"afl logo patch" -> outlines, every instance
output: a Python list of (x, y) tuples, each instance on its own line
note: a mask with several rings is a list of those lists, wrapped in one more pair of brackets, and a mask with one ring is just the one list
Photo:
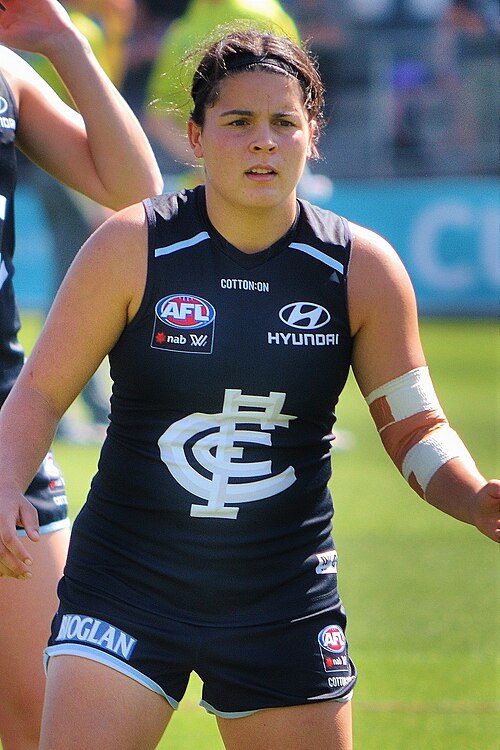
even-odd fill
[(214, 321), (215, 317), (215, 309), (210, 303), (199, 297), (191, 295), (171, 295), (159, 301), (156, 306), (156, 314), (162, 322), (172, 327), (180, 329), (197, 329), (208, 325)]
[(198, 296), (186, 294), (174, 294), (160, 299), (155, 306), (155, 320), (151, 344), (152, 348), (168, 351), (196, 354), (212, 354), (216, 312), (212, 304)]
[[(347, 645), (343, 629), (336, 625), (329, 625), (322, 629), (317, 636), (324, 668), (325, 671), (329, 673), (335, 672), (337, 676), (335, 680), (339, 679), (338, 674), (349, 674), (350, 669), (347, 651)], [(333, 681), (332, 686), (337, 684)], [(338, 684), (347, 684), (344, 682)]]
[(7, 100), (3, 97), (0, 96), (0, 115), (2, 115), (6, 112), (8, 108), (8, 104)]
[(279, 316), (282, 322), (291, 327), (303, 330), (312, 330), (320, 328), (324, 326), (329, 322), (331, 317), (329, 312), (322, 306), (314, 303), (306, 302), (296, 302), (284, 306), (279, 312)]
[(318, 635), (318, 640), (321, 648), (331, 653), (340, 654), (344, 652), (346, 647), (346, 642), (344, 634), (341, 628), (335, 625), (330, 625), (322, 629)]

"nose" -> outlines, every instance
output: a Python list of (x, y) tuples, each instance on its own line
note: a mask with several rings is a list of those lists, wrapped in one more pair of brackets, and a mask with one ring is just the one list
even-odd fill
[(263, 151), (268, 152), (272, 152), (277, 149), (277, 144), (271, 127), (267, 124), (263, 124), (257, 128), (250, 146), (251, 150), (255, 153)]

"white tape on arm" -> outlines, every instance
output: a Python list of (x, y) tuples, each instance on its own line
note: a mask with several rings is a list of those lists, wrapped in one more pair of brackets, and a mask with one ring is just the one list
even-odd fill
[(449, 425), (438, 400), (427, 367), (421, 367), (410, 371), (392, 380), (371, 392), (366, 399), (386, 450), (413, 489), (423, 496), (432, 477), (440, 467), (453, 458), (460, 458), (471, 468), (475, 467), (473, 459), (459, 436)]
[(431, 479), (439, 468), (454, 458), (461, 458), (471, 469), (476, 467), (472, 457), (458, 434), (450, 427), (445, 425), (440, 427), (421, 440), (408, 451), (403, 461), (402, 468), (402, 474), (408, 482), (412, 474), (416, 481), (425, 493)]

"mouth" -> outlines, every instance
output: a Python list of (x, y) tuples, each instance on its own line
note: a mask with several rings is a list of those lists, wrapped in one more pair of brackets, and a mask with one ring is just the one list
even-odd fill
[(277, 174), (276, 170), (270, 167), (265, 166), (252, 167), (244, 173), (250, 176), (263, 177), (268, 177), (273, 176)]

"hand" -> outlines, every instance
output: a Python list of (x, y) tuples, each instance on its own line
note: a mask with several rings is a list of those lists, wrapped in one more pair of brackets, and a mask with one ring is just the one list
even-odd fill
[(16, 525), (24, 528), (29, 539), (36, 542), (39, 538), (38, 513), (32, 504), (18, 491), (9, 491), (3, 490), (0, 496), (0, 577), (11, 577), (21, 579), (27, 579), (31, 578), (30, 568), (32, 560), (25, 546), (16, 532)]
[(487, 482), (479, 491), (476, 496), (476, 507), (473, 516), (474, 523), (478, 530), (485, 535), (496, 542), (500, 542), (500, 480), (493, 479)]
[(0, 0), (0, 43), (16, 49), (44, 54), (44, 49), (54, 45), (55, 36), (73, 26), (66, 9), (56, 0)]

